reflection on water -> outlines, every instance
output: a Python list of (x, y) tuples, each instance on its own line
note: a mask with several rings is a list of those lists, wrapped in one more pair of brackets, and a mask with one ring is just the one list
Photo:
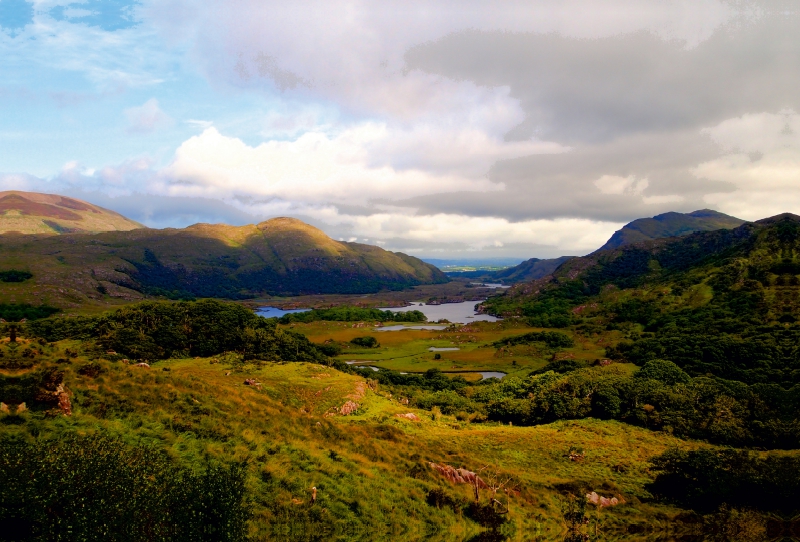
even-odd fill
[(414, 330), (442, 330), (446, 329), (447, 325), (419, 325), (413, 326), (395, 325), (393, 326), (386, 326), (374, 328), (374, 331), (391, 331)]
[(417, 310), (423, 313), (427, 317), (428, 321), (434, 322), (444, 319), (454, 323), (467, 323), (477, 321), (486, 321), (493, 322), (499, 320), (495, 317), (484, 314), (479, 314), (473, 309), (481, 301), (466, 301), (459, 303), (447, 303), (439, 305), (430, 305), (423, 303), (415, 303), (408, 307), (396, 308), (383, 308), (380, 310), (390, 310), (394, 312), (405, 312), (413, 310)]
[(285, 310), (274, 307), (264, 306), (265, 307), (260, 307), (255, 311), (257, 315), (267, 318), (280, 318), (286, 314), (293, 313), (297, 313), (310, 311), (312, 309), (291, 309)]
[(477, 372), (482, 375), (482, 380), (485, 380), (491, 378), (501, 379), (505, 377), (507, 373), (492, 371), (485, 371), (481, 372)]
[(369, 365), (364, 364), (364, 360), (351, 360), (345, 362), (346, 364), (354, 366), (354, 368), (358, 368), (359, 369), (364, 368), (368, 368), (376, 372), (380, 370), (378, 367), (376, 367)]
[(472, 284), (480, 287), (498, 289), (498, 288), (502, 289), (506, 289), (510, 288), (510, 285), (506, 285), (498, 283), (478, 283), (474, 282), (470, 284)]

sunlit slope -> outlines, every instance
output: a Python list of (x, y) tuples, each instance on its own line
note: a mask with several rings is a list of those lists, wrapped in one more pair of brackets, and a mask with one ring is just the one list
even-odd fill
[[(35, 431), (39, 438), (57, 438), (74, 433), (111, 433), (131, 442), (147, 442), (168, 450), (179, 463), (200, 467), (209, 461), (247, 461), (247, 489), (253, 515), (248, 529), (255, 540), (286, 531), (286, 539), (303, 539), (313, 534), (324, 539), (355, 540), (465, 540), (481, 527), (461, 511), (474, 497), (470, 486), (452, 484), (430, 468), (429, 461), (475, 470), (485, 467), (483, 476), (512, 477), (517, 491), (509, 500), (512, 540), (527, 540), (530, 532), (548, 533), (550, 539), (563, 539), (559, 502), (566, 493), (585, 486), (607, 494), (620, 494), (631, 504), (604, 512), (600, 522), (606, 530), (624, 532), (626, 525), (646, 522), (656, 528), (679, 512), (674, 507), (639, 502), (647, 500), (648, 460), (671, 446), (695, 448), (697, 444), (612, 422), (586, 420), (523, 428), (491, 424), (475, 424), (415, 409), (372, 382), (323, 366), (300, 363), (264, 363), (233, 366), (210, 358), (161, 361), (148, 369), (105, 360), (88, 361), (82, 353), (66, 364), (57, 365), (71, 400), (72, 414), (69, 418), (40, 409), (34, 404), (6, 427), (23, 436)], [(81, 351), (79, 344), (67, 341), (45, 347), (43, 356), (60, 356), (68, 348)], [(439, 507), (430, 502), (430, 491), (439, 490), (455, 503)], [(586, 449), (587, 459), (579, 463), (568, 460), (568, 451), (575, 446)], [(44, 363), (25, 382), (36, 382), (53, 365)], [(337, 412), (348, 401), (359, 405), (355, 413), (345, 416)], [(312, 486), (319, 490), (316, 505), (309, 505)], [(485, 503), (489, 497), (484, 490), (479, 498)], [(412, 413), (415, 421), (402, 416)], [(250, 378), (256, 385), (243, 384)]]
[(0, 297), (18, 302), (49, 302), (56, 305), (73, 304), (116, 297), (134, 299), (145, 294), (166, 295), (170, 297), (207, 297), (246, 298), (268, 294), (365, 293), (447, 281), (446, 277), (434, 267), (410, 256), (390, 252), (374, 246), (335, 241), (316, 228), (292, 218), (276, 218), (256, 225), (240, 226), (200, 224), (183, 229), (142, 229), (93, 235), (37, 236), (2, 235), (3, 254), (0, 269), (19, 269), (31, 272), (34, 277), (24, 283), (4, 285)]
[(38, 234), (91, 233), (109, 231), (125, 231), (145, 227), (112, 211), (75, 199), (57, 195), (15, 191), (0, 191), (0, 234), (11, 232), (23, 234)]

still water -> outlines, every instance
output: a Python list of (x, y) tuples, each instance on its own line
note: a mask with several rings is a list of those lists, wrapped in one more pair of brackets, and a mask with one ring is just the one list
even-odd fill
[(445, 319), (454, 323), (467, 323), (477, 321), (486, 321), (493, 322), (498, 320), (496, 317), (484, 314), (479, 314), (473, 309), (481, 301), (468, 301), (459, 303), (449, 303), (438, 305), (430, 305), (416, 302), (409, 306), (400, 308), (383, 308), (380, 310), (390, 310), (394, 312), (405, 312), (413, 310), (418, 310), (424, 314), (430, 322), (435, 322), (441, 319)]
[(397, 325), (393, 325), (391, 326), (386, 326), (378, 327), (374, 328), (374, 331), (391, 331), (414, 330), (443, 330), (447, 328), (447, 325), (417, 325), (413, 326)]
[(285, 310), (273, 307), (267, 306), (263, 306), (265, 307), (260, 307), (256, 310), (256, 314), (263, 317), (268, 318), (279, 318), (286, 314), (291, 313), (295, 313), (306, 312), (312, 309), (306, 309), (308, 308), (300, 309), (291, 309)]

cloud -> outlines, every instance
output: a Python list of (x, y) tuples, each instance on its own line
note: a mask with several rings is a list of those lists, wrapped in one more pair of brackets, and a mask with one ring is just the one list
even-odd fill
[(613, 194), (617, 195), (628, 194), (634, 194), (639, 195), (648, 187), (649, 182), (646, 178), (638, 180), (633, 175), (626, 177), (611, 175), (604, 175), (594, 181), (594, 185), (604, 194)]
[[(47, 179), (8, 177), (12, 181), (104, 194), (111, 202), (143, 202), (141, 191), (165, 203), (146, 218), (154, 224), (290, 215), (310, 221), (336, 237), (366, 239), (417, 254), (455, 252), (534, 256), (592, 251), (626, 221), (667, 211), (690, 211), (709, 206), (747, 218), (800, 207), (798, 125), (794, 111), (800, 111), (800, 41), (796, 37), (796, 16), (762, 2), (613, 0), (600, 4), (587, 0), (510, 0), (499, 5), (483, 0), (402, 1), (301, 0), (291, 4), (257, 0), (147, 0), (138, 12), (110, 10), (137, 25), (112, 31), (56, 19), (48, 3), (14, 39), (0, 34), (0, 69), (21, 70), (12, 60), (20, 50), (41, 73), (79, 74), (92, 87), (44, 89), (64, 105), (65, 118), (79, 109), (85, 96), (138, 89), (124, 113), (129, 133), (156, 133), (174, 122), (158, 106), (165, 103), (185, 132), (163, 131), (153, 138), (123, 138), (131, 150), (98, 158), (87, 152)], [(185, 92), (199, 75), (204, 77), (215, 100)], [(206, 205), (212, 199), (243, 215)], [(174, 95), (188, 96), (180, 104), (167, 100)], [(179, 217), (168, 223), (167, 209)]]
[(164, 128), (170, 127), (174, 124), (174, 120), (160, 109), (158, 99), (152, 98), (140, 106), (125, 109), (124, 114), (128, 123), (127, 132), (133, 134), (148, 134)]
[(727, 193), (712, 193), (705, 196), (707, 203), (730, 210), (743, 218), (754, 220), (788, 211), (797, 213), (800, 209), (800, 116), (793, 110), (785, 110), (775, 113), (748, 114), (726, 120), (703, 131), (726, 151), (722, 156), (699, 164), (692, 170), (696, 177), (704, 179), (724, 179), (735, 186), (735, 191)]
[(506, 142), (488, 137), (483, 131), (466, 129), (457, 132), (437, 130), (434, 126), (416, 127), (408, 132), (377, 123), (366, 123), (353, 126), (334, 135), (308, 131), (294, 141), (271, 140), (252, 147), (237, 138), (225, 136), (212, 127), (184, 142), (177, 150), (171, 164), (159, 173), (158, 188), (166, 193), (272, 202), (276, 200), (304, 205), (367, 205), (404, 198), (460, 191), (486, 192), (502, 190), (504, 185), (485, 179), (485, 172), (497, 158), (561, 151), (560, 146), (538, 142)]

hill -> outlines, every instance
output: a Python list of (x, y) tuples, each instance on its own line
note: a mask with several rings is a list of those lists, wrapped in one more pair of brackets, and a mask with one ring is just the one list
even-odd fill
[(695, 233), (685, 237), (654, 240), (598, 252), (566, 262), (551, 276), (513, 287), (506, 295), (490, 299), (482, 309), (493, 314), (524, 317), (539, 325), (569, 327), (578, 326), (591, 333), (614, 329), (623, 330), (628, 341), (609, 350), (608, 356), (640, 364), (657, 357), (673, 361), (692, 375), (713, 375), (750, 384), (776, 384), (785, 388), (800, 384), (800, 350), (795, 347), (800, 338), (800, 217), (789, 213), (734, 228)]
[(0, 233), (39, 234), (90, 233), (108, 231), (125, 231), (144, 228), (144, 226), (112, 211), (79, 200), (57, 195), (15, 191), (0, 191)]
[(551, 274), (563, 263), (573, 257), (570, 256), (562, 256), (562, 257), (550, 259), (544, 259), (532, 258), (510, 268), (495, 272), (492, 277), (497, 280), (501, 280), (505, 282), (524, 282), (538, 279)]
[(414, 285), (447, 282), (447, 278), (433, 266), (401, 253), (392, 253), (375, 246), (335, 241), (316, 228), (292, 218), (276, 218), (258, 224), (238, 227), (225, 225), (199, 224), (183, 229), (138, 229), (89, 235), (85, 234), (20, 236), (7, 234), (0, 237), (3, 253), (0, 271), (20, 271), (33, 276), (27, 280), (4, 284), (0, 296), (0, 303), (44, 303), (62, 307), (77, 306), (85, 302), (140, 298), (146, 295), (160, 295), (175, 298), (208, 297), (243, 299), (266, 295), (375, 292), (384, 289), (400, 289)]
[[(45, 319), (25, 325), (24, 336), (0, 344), (0, 481), (10, 490), (0, 493), (0, 521), (7, 539), (12, 528), (37, 532), (31, 540), (91, 539), (101, 533), (112, 540), (123, 528), (130, 539), (182, 540), (271, 539), (290, 528), (286, 539), (367, 540), (469, 540), (481, 527), (516, 526), (518, 532), (563, 531), (561, 502), (570, 495), (597, 491), (632, 503), (591, 517), (607, 531), (621, 532), (658, 514), (666, 521), (680, 512), (670, 505), (645, 502), (648, 459), (672, 447), (695, 448), (697, 444), (614, 422), (585, 419), (532, 428), (493, 423), (446, 408), (420, 409), (425, 398), (467, 401), (451, 390), (465, 384), (434, 371), (416, 376), (420, 386), (391, 387), (358, 373), (342, 361), (326, 359), (306, 337), (259, 317), (240, 305), (207, 300), (196, 302), (147, 302), (94, 317)], [(448, 465), (480, 474), (478, 488), (448, 474)], [(587, 445), (590, 466), (568, 458), (570, 450)], [(499, 384), (481, 389), (502, 394)], [(347, 325), (338, 332), (364, 333)]]
[(632, 221), (616, 232), (612, 236), (599, 250), (605, 250), (631, 244), (654, 239), (677, 236), (683, 236), (698, 231), (708, 231), (729, 228), (734, 228), (744, 224), (743, 220), (711, 210), (706, 209), (687, 213), (669, 212), (649, 218), (642, 218)]

